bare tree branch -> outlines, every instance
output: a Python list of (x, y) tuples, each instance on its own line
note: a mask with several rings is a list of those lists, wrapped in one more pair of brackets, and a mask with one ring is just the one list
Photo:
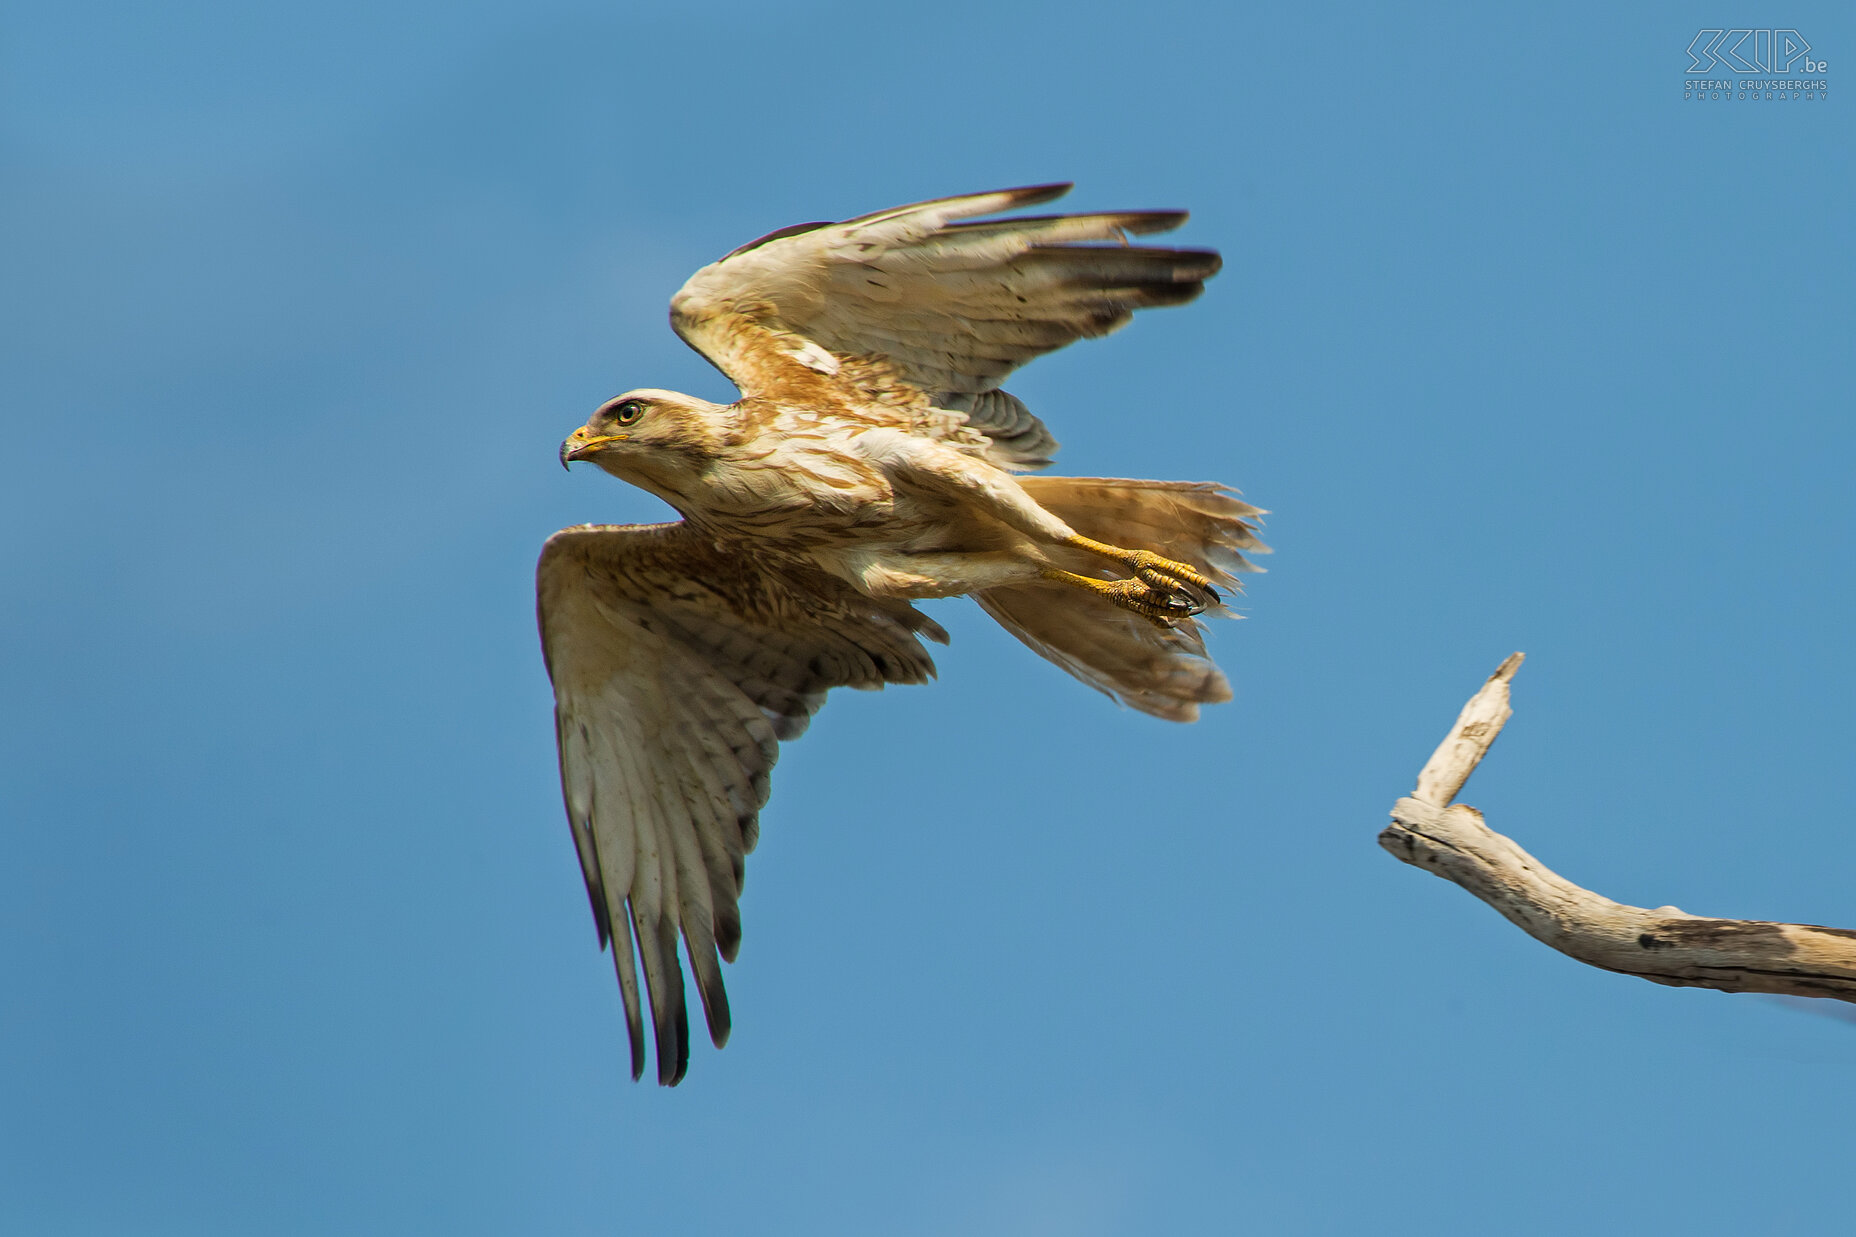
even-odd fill
[(1669, 906), (1651, 910), (1620, 904), (1573, 884), (1545, 867), (1514, 842), (1488, 828), (1477, 809), (1452, 803), (1511, 715), (1508, 686), (1524, 657), (1511, 655), (1464, 708), (1455, 725), (1421, 772), (1413, 796), (1399, 800), (1379, 841), (1393, 856), (1462, 886), (1538, 940), (1586, 964), (1672, 986), (1856, 1000), (1856, 930), (1807, 925), (1699, 917)]

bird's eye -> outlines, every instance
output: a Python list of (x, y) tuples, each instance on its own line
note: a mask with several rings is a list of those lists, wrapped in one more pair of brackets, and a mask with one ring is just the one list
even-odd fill
[(641, 418), (647, 408), (643, 401), (637, 400), (625, 400), (617, 405), (613, 410), (614, 420), (620, 425), (631, 425)]

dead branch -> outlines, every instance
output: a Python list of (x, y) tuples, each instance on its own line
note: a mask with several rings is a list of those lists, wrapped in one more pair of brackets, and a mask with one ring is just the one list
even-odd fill
[(1452, 802), (1511, 716), (1510, 682), (1524, 657), (1519, 653), (1510, 656), (1466, 705), (1453, 728), (1421, 772), (1413, 796), (1399, 800), (1379, 841), (1393, 856), (1462, 886), (1538, 940), (1586, 964), (1667, 985), (1856, 1001), (1856, 930), (1808, 925), (1700, 917), (1666, 906), (1650, 910), (1616, 903), (1574, 884), (1546, 868), (1514, 842), (1488, 828), (1479, 810)]

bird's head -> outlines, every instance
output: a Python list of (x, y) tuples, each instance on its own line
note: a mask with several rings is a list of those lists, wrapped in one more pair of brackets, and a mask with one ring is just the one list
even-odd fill
[(713, 457), (728, 428), (729, 408), (670, 391), (640, 388), (607, 401), (561, 444), (559, 457), (564, 467), (578, 460), (590, 460), (615, 476), (655, 490), (663, 483), (679, 481)]

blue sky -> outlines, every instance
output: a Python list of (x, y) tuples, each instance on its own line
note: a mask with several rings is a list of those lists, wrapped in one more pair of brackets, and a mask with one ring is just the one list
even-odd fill
[[(713, 4), (688, 14), (588, 3), (176, 4), (20, 3), (0, 18), (0, 643), (0, 1112), (0, 1229), (50, 1233), (936, 1233), (1826, 1231), (1845, 1221), (1856, 1025), (1764, 999), (1660, 988), (1574, 965), (1375, 845), (1378, 828), (1466, 697), (1510, 650), (1527, 650), (1513, 724), (1464, 796), (1552, 867), (1623, 902), (1855, 926), (1851, 693), (1852, 128), (1846, 101), (1683, 101), (1685, 49), (1704, 23), (1797, 29), (1841, 84), (1856, 36), (1847, 6), (1450, 7)], [(658, 518), (655, 501), (553, 453), (600, 400), (637, 385), (731, 394), (663, 325), (666, 299), (695, 267), (774, 227), (956, 192), (1074, 178), (1076, 208), (1190, 207), (1182, 242), (1221, 249), (1227, 266), (1200, 301), (1032, 365), (1011, 388), (1056, 428), (1064, 472), (1226, 481), (1269, 510), (1270, 568), (1214, 642), (1238, 697), (1187, 729), (1121, 711), (1023, 650), (964, 601), (931, 607), (955, 635), (936, 685), (840, 697), (784, 756), (747, 887), (733, 1039), (673, 1092), (629, 1083), (618, 992), (595, 942), (560, 805), (530, 579), (542, 538), (566, 523)]]

